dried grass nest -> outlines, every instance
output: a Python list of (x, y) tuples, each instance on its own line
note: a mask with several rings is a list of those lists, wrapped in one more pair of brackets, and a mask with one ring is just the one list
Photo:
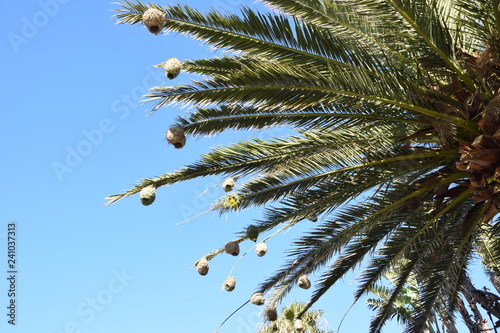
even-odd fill
[(152, 33), (156, 35), (160, 33), (164, 26), (166, 18), (166, 16), (165, 12), (153, 7), (151, 7), (144, 12), (142, 16), (142, 20), (148, 29), (150, 33)]
[(304, 331), (304, 325), (301, 319), (296, 319), (294, 325), (295, 330), (299, 332), (300, 332)]
[(252, 294), (250, 300), (251, 303), (259, 306), (264, 304), (265, 303), (265, 299), (262, 293), (258, 292)]
[(270, 306), (266, 309), (265, 314), (265, 315), (269, 321), (276, 321), (278, 317), (278, 313), (277, 312), (276, 307), (272, 306)]
[(206, 258), (202, 258), (196, 265), (197, 270), (199, 274), (203, 276), (207, 275), (209, 268), (208, 260)]
[(229, 192), (233, 190), (236, 182), (235, 178), (232, 177), (227, 179), (222, 183), (222, 187), (225, 192)]
[(228, 242), (225, 246), (225, 252), (233, 256), (235, 256), (239, 255), (240, 251), (239, 243), (235, 241), (230, 241), (232, 242)]
[(309, 289), (311, 287), (311, 283), (308, 277), (308, 275), (302, 275), (298, 280), (298, 282), (297, 283), (300, 288), (305, 289)]
[(260, 257), (264, 256), (267, 252), (268, 248), (266, 244), (262, 241), (263, 242), (258, 243), (256, 247), (256, 252), (259, 257)]
[(165, 72), (165, 76), (170, 79), (174, 79), (180, 74), (182, 67), (182, 63), (176, 58), (171, 58), (166, 61), (160, 64), (156, 65), (153, 66), (155, 67), (159, 67), (163, 68)]
[(224, 287), (226, 291), (230, 292), (234, 290), (236, 285), (236, 278), (234, 277), (227, 277), (224, 283)]
[(152, 185), (148, 185), (150, 186), (145, 187), (140, 191), (140, 195), (139, 195), (141, 203), (146, 206), (150, 205), (155, 201), (156, 193), (156, 188)]
[(166, 134), (166, 140), (171, 144), (177, 149), (183, 148), (186, 142), (186, 137), (184, 131), (184, 129), (180, 126), (175, 126), (169, 128)]

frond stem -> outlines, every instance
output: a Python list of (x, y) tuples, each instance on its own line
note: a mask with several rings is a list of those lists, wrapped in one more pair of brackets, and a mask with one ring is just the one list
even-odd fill
[(178, 19), (173, 18), (169, 18), (170, 22), (177, 22), (184, 25), (199, 28), (205, 29), (210, 31), (214, 34), (221, 33), (235, 37), (238, 37), (246, 39), (256, 44), (263, 44), (262, 49), (264, 49), (268, 46), (274, 47), (278, 46), (278, 47), (291, 53), (296, 53), (304, 56), (313, 57), (326, 63), (332, 63), (341, 67), (348, 68), (355, 70), (365, 71), (368, 73), (373, 73), (366, 69), (351, 65), (345, 63), (321, 56), (317, 54), (307, 52), (280, 44), (272, 43), (262, 39), (258, 39), (250, 36), (214, 27), (197, 24), (193, 22), (189, 22)]
[[(329, 176), (339, 172), (343, 172), (356, 169), (362, 167), (374, 166), (376, 165), (405, 160), (410, 159), (427, 158), (432, 157), (449, 156), (453, 156), (458, 152), (455, 150), (445, 150), (447, 151), (442, 151), (400, 156), (391, 158), (387, 158), (382, 160), (366, 163), (356, 165), (338, 169), (320, 174), (311, 176), (281, 185), (265, 189), (258, 192), (253, 193), (246, 195), (243, 199), (255, 196), (269, 191), (278, 189), (282, 187), (292, 185), (301, 182), (309, 180), (321, 176)], [(464, 176), (460, 173), (460, 177)]]
[[(410, 110), (429, 116), (447, 120), (457, 125), (466, 129), (475, 135), (479, 135), (478, 127), (476, 123), (454, 116), (438, 112), (422, 107), (409, 103), (378, 96), (373, 96), (355, 92), (337, 89), (331, 89), (324, 87), (316, 87), (270, 86), (260, 86), (259, 89), (278, 90), (300, 90), (309, 91), (330, 92), (335, 94), (369, 100), (378, 103), (384, 103)], [(221, 92), (222, 93), (232, 91), (240, 91), (246, 87), (224, 87), (222, 88), (207, 89), (203, 91)], [(188, 92), (184, 93), (175, 94), (175, 97), (181, 97), (184, 95), (191, 95), (193, 92)], [(159, 99), (161, 96), (149, 94), (148, 97), (153, 97), (149, 100)], [(161, 107), (166, 102), (160, 102), (155, 108)]]

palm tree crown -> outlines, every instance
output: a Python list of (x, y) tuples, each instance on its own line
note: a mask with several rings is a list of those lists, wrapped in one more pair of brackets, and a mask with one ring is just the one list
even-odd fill
[[(152, 112), (174, 101), (197, 106), (196, 110), (176, 121), (188, 136), (199, 137), (218, 134), (226, 130), (265, 130), (277, 126), (287, 126), (296, 134), (280, 138), (262, 139), (252, 138), (214, 149), (192, 164), (159, 177), (146, 179), (128, 191), (108, 197), (111, 203), (140, 192), (144, 188), (154, 188), (209, 175), (238, 178), (239, 187), (215, 203), (213, 208), (221, 213), (253, 207), (263, 207), (264, 218), (253, 223), (259, 234), (292, 227), (312, 216), (321, 218), (316, 228), (295, 241), (284, 265), (258, 287), (259, 292), (271, 294), (274, 303), (292, 290), (300, 276), (317, 271), (323, 272), (309, 302), (299, 314), (298, 319), (347, 272), (362, 264), (355, 300), (372, 288), (388, 269), (401, 262), (394, 285), (372, 321), (370, 331), (378, 332), (393, 313), (393, 307), (410, 277), (416, 275), (422, 278), (412, 316), (407, 323), (406, 332), (423, 332), (437, 306), (445, 306), (450, 315), (455, 311), (461, 284), (467, 274), (467, 266), (475, 253), (494, 253), (488, 259), (488, 266), (499, 269), (498, 251), (484, 251), (489, 239), (498, 239), (495, 216), (500, 211), (500, 38), (499, 0), (264, 0), (271, 10), (263, 13), (244, 7), (239, 14), (223, 14), (215, 10), (203, 14), (195, 9), (182, 5), (163, 6), (123, 1), (116, 17), (120, 23), (138, 24), (143, 22), (143, 13), (151, 7), (165, 13), (162, 29), (188, 34), (226, 51), (223, 56), (183, 61), (182, 71), (201, 75), (202, 79), (183, 86), (153, 88), (146, 98), (153, 103)], [(249, 239), (244, 229), (236, 243)], [(223, 252), (222, 248), (203, 259), (209, 260)]]

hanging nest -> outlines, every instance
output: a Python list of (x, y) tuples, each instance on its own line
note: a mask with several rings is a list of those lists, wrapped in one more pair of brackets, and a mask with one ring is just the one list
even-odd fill
[(164, 12), (156, 8), (148, 8), (144, 13), (142, 17), (142, 20), (148, 29), (150, 33), (156, 34), (160, 33), (164, 26), (166, 15)]
[(303, 323), (301, 319), (296, 319), (294, 325), (295, 330), (299, 332), (300, 332), (304, 331), (304, 327)]
[(165, 76), (170, 79), (174, 79), (179, 75), (182, 68), (182, 64), (178, 59), (174, 58), (170, 58), (170, 59), (160, 64), (156, 65), (153, 66), (156, 67), (160, 67), (164, 69), (165, 71)]
[(182, 66), (181, 62), (178, 59), (174, 58), (170, 58), (165, 64), (163, 67), (165, 71), (165, 76), (166, 74), (167, 78), (172, 79), (176, 78), (179, 74), (181, 70)]
[(298, 286), (303, 289), (309, 289), (311, 287), (311, 283), (307, 275), (302, 275), (298, 280)]
[(224, 287), (226, 291), (230, 292), (234, 290), (236, 285), (236, 278), (234, 277), (227, 277), (224, 283)]
[(231, 255), (236, 256), (240, 253), (240, 250), (239, 243), (235, 241), (230, 241), (232, 242), (228, 242), (225, 246), (225, 252)]
[(226, 210), (232, 210), (237, 211), (239, 206), (241, 202), (241, 197), (237, 194), (228, 194), (220, 198), (216, 204), (217, 209), (218, 208), (222, 208)]
[(183, 148), (186, 142), (186, 139), (183, 128), (179, 126), (177, 126), (169, 128), (166, 134), (166, 140), (176, 148), (178, 149)]
[(266, 309), (265, 314), (265, 315), (269, 321), (276, 321), (278, 317), (278, 313), (277, 312), (276, 307), (272, 306), (270, 306)]
[(256, 252), (259, 257), (260, 257), (264, 256), (267, 252), (268, 248), (266, 244), (262, 241), (263, 242), (258, 243), (256, 247)]
[(208, 260), (206, 258), (202, 258), (196, 265), (196, 267), (199, 274), (203, 276), (207, 275), (209, 268)]
[(258, 305), (262, 305), (265, 303), (265, 299), (262, 293), (258, 292), (257, 292), (251, 295), (250, 302), (253, 304)]
[(229, 192), (232, 191), (235, 185), (235, 179), (231, 177), (231, 178), (226, 179), (222, 184), (222, 187), (225, 192)]
[(150, 185), (140, 190), (140, 200), (142, 204), (146, 206), (150, 205), (155, 201), (156, 193), (156, 188), (152, 185)]
[(246, 237), (255, 242), (256, 242), (257, 239), (259, 234), (259, 228), (254, 225), (249, 225), (246, 231)]
[(308, 215), (307, 214), (306, 218), (311, 221), (313, 222), (317, 222), (318, 220), (318, 218), (316, 214), (314, 213), (312, 213)]

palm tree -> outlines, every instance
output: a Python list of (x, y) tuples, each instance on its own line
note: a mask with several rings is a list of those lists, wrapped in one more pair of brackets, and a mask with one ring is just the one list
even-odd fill
[[(465, 302), (461, 299), (457, 299), (457, 309), (467, 327), (471, 333), (491, 332), (488, 322), (479, 310), (478, 305), (487, 311), (489, 317), (493, 322), (492, 314), (498, 318), (500, 307), (499, 301), (500, 297), (490, 292), (486, 288), (483, 290), (476, 289), (467, 277), (462, 284), (462, 292)], [(407, 286), (401, 289), (400, 294), (392, 304), (391, 318), (396, 318), (397, 322), (404, 325), (409, 322), (417, 305), (416, 301), (419, 292), (418, 277), (410, 277), (407, 282)], [(441, 331), (449, 333), (459, 333), (454, 324), (450, 319), (449, 313), (442, 307), (438, 306), (432, 318), (433, 320), (429, 321), (425, 332), (432, 333), (440, 333)], [(375, 295), (378, 298), (369, 298), (365, 301), (369, 309), (374, 310), (379, 310), (390, 297), (390, 287), (381, 284), (370, 288), (369, 292)], [(385, 273), (384, 276), (391, 284), (395, 284), (394, 278), (397, 277), (397, 266), (393, 269)], [(468, 310), (472, 311), (472, 315)]]
[[(317, 272), (321, 277), (299, 318), (348, 272), (359, 267), (359, 287), (353, 298), (357, 300), (379, 281), (390, 267), (404, 259), (388, 299), (372, 319), (369, 332), (379, 332), (392, 314), (392, 307), (412, 274), (422, 278), (412, 317), (408, 321), (405, 332), (423, 332), (438, 306), (444, 306), (451, 315), (455, 311), (468, 265), (484, 243), (484, 236), (500, 239), (496, 216), (500, 209), (500, 79), (500, 13), (498, 0), (262, 0), (271, 10), (262, 12), (243, 7), (239, 14), (223, 14), (215, 10), (205, 13), (184, 5), (163, 6), (123, 0), (116, 16), (119, 23), (140, 24), (149, 6), (167, 15), (153, 33), (163, 30), (187, 34), (225, 51), (223, 56), (183, 61), (183, 71), (203, 77), (187, 85), (154, 88), (147, 96), (154, 112), (172, 102), (198, 106), (189, 115), (177, 118), (176, 126), (192, 137), (215, 135), (227, 130), (268, 130), (277, 126), (286, 126), (295, 133), (285, 137), (266, 139), (250, 138), (231, 145), (215, 148), (190, 165), (158, 177), (145, 179), (126, 192), (110, 196), (108, 203), (136, 194), (145, 188), (154, 189), (175, 183), (209, 175), (238, 178), (239, 188), (214, 203), (213, 209), (221, 214), (250, 207), (263, 207), (263, 218), (253, 223), (259, 234), (290, 228), (299, 223), (308, 223), (306, 217), (319, 216), (321, 220), (314, 229), (293, 242), (283, 266), (257, 287), (259, 292), (271, 293), (280, 299), (290, 292), (302, 274)], [(208, 261), (223, 252), (222, 248), (204, 257)], [(247, 241), (246, 227), (235, 241)], [(500, 267), (496, 258), (490, 265)]]
[[(390, 317), (396, 319), (398, 323), (405, 325), (411, 320), (416, 305), (416, 298), (418, 294), (418, 286), (413, 276), (407, 280), (407, 286), (401, 289), (400, 294), (392, 303), (392, 309)], [(368, 298), (365, 302), (370, 310), (377, 310), (381, 308), (386, 301), (390, 300), (391, 290), (388, 286), (381, 284), (377, 284), (367, 291), (378, 298)], [(384, 277), (395, 286), (397, 274), (392, 270), (384, 274)]]
[[(295, 327), (296, 316), (303, 311), (307, 303), (302, 303), (292, 302), (291, 304), (281, 310), (281, 315), (274, 321), (270, 321), (269, 324), (263, 324), (257, 333), (292, 333), (296, 332)], [(328, 331), (323, 327), (326, 322), (323, 316), (323, 311), (319, 310), (307, 310), (302, 316), (302, 321), (304, 328), (303, 333), (333, 333), (333, 331)]]
[[(419, 290), (418, 277), (411, 275), (407, 280), (406, 286), (401, 289), (399, 294), (391, 304), (392, 309), (390, 317), (396, 319), (399, 324), (406, 325), (409, 323), (417, 306), (417, 301), (419, 294)], [(453, 322), (449, 322), (449, 315), (437, 304), (435, 311), (431, 316), (424, 331), (428, 333), (440, 333), (441, 331), (449, 333), (458, 333)], [(378, 298), (369, 298), (365, 301), (369, 309), (376, 311), (383, 307), (385, 303), (389, 301), (391, 296), (391, 291), (390, 287), (384, 284), (377, 284), (367, 291)], [(398, 269), (402, 263), (398, 263), (395, 267), (384, 273), (384, 278), (390, 282), (394, 287), (396, 284), (396, 279), (399, 275)], [(441, 321), (441, 326), (438, 321), (438, 317)], [(446, 324), (447, 330), (442, 327)]]

